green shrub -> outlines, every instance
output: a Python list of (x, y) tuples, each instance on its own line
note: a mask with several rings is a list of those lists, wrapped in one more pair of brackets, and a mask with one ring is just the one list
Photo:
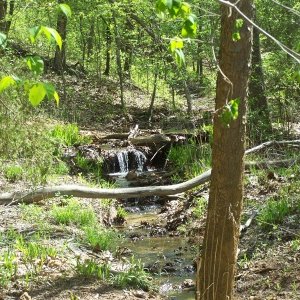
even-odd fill
[(22, 179), (23, 173), (23, 168), (21, 166), (17, 165), (9, 165), (4, 168), (4, 174), (5, 178), (11, 182), (14, 182), (18, 180)]

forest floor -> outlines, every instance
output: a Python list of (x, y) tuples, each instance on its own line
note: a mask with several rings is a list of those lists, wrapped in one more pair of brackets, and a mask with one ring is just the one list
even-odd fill
[[(140, 288), (131, 288), (126, 286), (125, 279), (112, 280), (115, 274), (125, 270), (131, 260), (119, 246), (114, 253), (90, 247), (84, 239), (83, 228), (75, 223), (60, 225), (55, 221), (53, 209), (66, 206), (66, 199), (58, 197), (51, 200), (42, 201), (36, 205), (13, 205), (0, 207), (0, 283), (7, 288), (0, 288), (0, 299), (40, 300), (45, 299), (69, 300), (82, 299), (160, 299), (165, 298), (154, 291), (144, 291)], [(285, 169), (251, 170), (247, 172), (245, 183), (245, 206), (243, 216), (243, 224), (258, 211), (252, 222), (241, 235), (238, 269), (236, 277), (236, 299), (279, 299), (300, 299), (300, 225), (299, 221), (300, 211), (300, 183), (299, 179), (300, 169), (298, 165), (292, 165)], [(179, 110), (172, 111), (163, 102), (154, 112), (152, 120), (149, 124), (145, 96), (137, 87), (128, 87), (126, 97), (128, 104), (128, 111), (124, 115), (117, 101), (117, 86), (113, 83), (92, 83), (87, 79), (79, 80), (71, 76), (66, 79), (70, 89), (65, 101), (61, 100), (61, 107), (59, 111), (51, 104), (44, 104), (51, 118), (72, 122), (76, 121), (82, 129), (99, 131), (103, 133), (120, 132), (128, 132), (135, 124), (139, 124), (140, 128), (169, 130), (174, 129), (180, 131), (193, 129), (204, 121), (201, 112), (210, 111), (212, 106), (211, 101), (197, 100), (200, 104), (195, 110), (195, 114), (188, 117)], [(165, 235), (187, 235), (193, 242), (201, 245), (204, 233), (205, 213), (197, 217), (194, 212), (197, 198), (207, 198), (208, 185), (199, 191), (193, 191), (194, 197), (189, 193), (182, 199), (166, 202), (158, 215), (157, 225), (164, 229)], [(105, 223), (111, 225), (114, 212), (110, 201), (105, 203), (96, 200), (80, 199), (80, 209), (93, 209), (99, 224)], [(92, 269), (95, 265), (82, 269), (86, 261), (101, 263), (105, 262), (114, 266), (109, 280), (99, 280)], [(10, 183), (1, 175), (0, 182), (2, 190), (23, 189), (27, 183), (20, 181)], [(55, 182), (64, 183), (87, 183), (79, 176), (56, 177)], [(264, 153), (261, 157), (270, 159), (278, 155), (278, 148), (271, 152)], [(139, 262), (132, 262), (136, 267), (135, 280), (145, 275), (139, 271)], [(273, 224), (267, 224), (273, 217), (277, 220)], [(281, 154), (286, 150), (279, 150)]]

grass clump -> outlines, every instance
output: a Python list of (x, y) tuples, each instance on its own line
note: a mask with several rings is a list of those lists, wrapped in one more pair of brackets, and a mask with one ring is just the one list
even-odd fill
[(290, 204), (287, 199), (283, 198), (285, 199), (280, 199), (278, 200), (274, 199), (270, 199), (260, 213), (258, 220), (263, 229), (269, 229), (276, 225), (282, 224), (286, 216), (290, 214), (292, 212), (292, 208)]
[(59, 125), (55, 125), (50, 134), (58, 143), (64, 146), (72, 146), (76, 145), (87, 144), (91, 142), (91, 138), (83, 136), (80, 135), (78, 126), (75, 124), (57, 124)]
[(133, 256), (130, 263), (130, 267), (125, 271), (121, 272), (114, 276), (114, 284), (122, 288), (128, 287), (139, 288), (143, 289), (143, 290), (147, 291), (149, 290), (151, 285), (151, 281), (149, 276), (145, 271), (143, 266), (140, 260), (136, 261), (135, 260)]
[(109, 229), (107, 229), (98, 225), (97, 227), (92, 226), (84, 227), (84, 235), (83, 239), (85, 243), (89, 245), (93, 250), (94, 251), (98, 252), (99, 251), (111, 250), (115, 250), (117, 243), (120, 238), (117, 233), (113, 230)]
[(74, 199), (70, 199), (67, 205), (65, 206), (60, 207), (56, 205), (51, 209), (51, 214), (57, 224), (63, 224), (67, 225), (73, 223), (81, 226), (85, 226), (89, 225), (94, 224), (97, 222), (97, 218), (92, 208), (84, 208), (78, 201)]
[(204, 171), (210, 166), (211, 162), (211, 148), (209, 144), (205, 144), (201, 146), (197, 145), (195, 141), (191, 141), (190, 143), (185, 145), (172, 147), (169, 152), (168, 157), (169, 162), (174, 166), (177, 171), (181, 173), (184, 177), (188, 178), (192, 178), (200, 174)]
[(149, 276), (144, 270), (143, 266), (140, 261), (136, 261), (132, 256), (129, 267), (125, 271), (119, 272), (112, 272), (110, 264), (99, 264), (94, 260), (87, 260), (83, 262), (77, 261), (76, 268), (77, 274), (85, 278), (96, 278), (102, 280), (108, 280), (116, 286), (123, 288), (140, 288), (146, 291), (150, 289), (151, 285), (151, 281)]
[(7, 250), (1, 255), (0, 256), (0, 287), (3, 288), (7, 287), (10, 282), (11, 282), (13, 277), (15, 277), (17, 270), (16, 257), (15, 253), (11, 250)]
[(78, 261), (77, 259), (76, 267), (76, 271), (79, 276), (86, 278), (96, 278), (102, 280), (106, 280), (111, 278), (111, 269), (109, 264), (98, 264), (96, 261), (92, 260), (87, 260), (83, 262)]

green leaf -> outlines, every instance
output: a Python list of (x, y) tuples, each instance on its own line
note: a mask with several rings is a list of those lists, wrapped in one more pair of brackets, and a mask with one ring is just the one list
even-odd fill
[(37, 83), (32, 86), (29, 91), (29, 100), (30, 102), (34, 107), (39, 105), (41, 101), (45, 98), (46, 94), (47, 93), (43, 83)]
[(58, 106), (59, 104), (59, 96), (53, 85), (48, 83), (43, 83), (45, 91), (46, 91), (47, 98), (50, 100), (52, 99), (56, 99), (55, 100)]
[(41, 31), (42, 26), (41, 28), (41, 26), (37, 26), (33, 27), (29, 29), (30, 39), (32, 43), (34, 43), (39, 35), (40, 35)]
[(170, 49), (172, 53), (173, 51), (174, 53), (175, 49), (182, 49), (184, 45), (183, 40), (177, 37), (172, 39), (171, 38), (170, 45)]
[(235, 28), (237, 29), (241, 29), (244, 23), (244, 20), (242, 19), (236, 19), (235, 22)]
[(189, 3), (185, 2), (182, 2), (180, 9), (180, 15), (184, 18), (186, 18), (189, 14), (190, 16), (191, 11), (191, 7)]
[(235, 42), (239, 41), (241, 39), (240, 34), (239, 32), (234, 32), (232, 35), (232, 40)]
[(59, 4), (59, 6), (60, 10), (64, 13), (67, 18), (71, 17), (71, 13), (72, 14), (70, 6), (66, 4)]
[(56, 42), (61, 51), (62, 45), (62, 39), (59, 33), (54, 29), (50, 27), (42, 26), (42, 31), (50, 42), (51, 40), (51, 36)]
[(228, 128), (230, 123), (231, 122), (237, 119), (238, 117), (238, 111), (240, 100), (239, 98), (231, 100), (223, 107), (223, 109), (221, 115), (221, 119), (225, 126), (226, 125)]
[(182, 49), (175, 49), (174, 53), (176, 62), (179, 66), (181, 66), (185, 64), (185, 57), (183, 52)]
[(197, 25), (194, 18), (194, 15), (189, 15), (187, 19), (185, 20), (183, 25), (182, 32), (181, 32), (183, 37), (194, 37), (196, 35), (197, 31)]
[(240, 34), (240, 30), (242, 27), (244, 23), (244, 20), (242, 19), (236, 19), (235, 22), (235, 30), (232, 35), (232, 40), (235, 42), (239, 41), (241, 38)]
[(26, 58), (26, 62), (29, 69), (36, 75), (40, 75), (44, 70), (44, 63), (42, 59), (38, 56), (30, 56)]
[(167, 8), (166, 3), (167, 2), (163, 0), (159, 0), (157, 1), (156, 2), (156, 8), (157, 12), (162, 13), (164, 13), (165, 12)]
[(3, 91), (11, 86), (16, 84), (16, 83), (15, 79), (11, 76), (6, 76), (2, 78), (0, 82), (0, 93), (3, 92)]
[(0, 47), (4, 49), (5, 49), (7, 40), (7, 37), (4, 33), (0, 32)]

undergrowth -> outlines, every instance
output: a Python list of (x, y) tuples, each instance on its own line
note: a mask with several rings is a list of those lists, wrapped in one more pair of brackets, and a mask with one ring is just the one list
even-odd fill
[(168, 156), (168, 160), (170, 163), (176, 170), (179, 176), (177, 179), (177, 175), (173, 176), (173, 181), (178, 181), (182, 176), (189, 179), (194, 177), (200, 174), (209, 168), (211, 161), (211, 148), (209, 144), (198, 145), (193, 139), (188, 144), (184, 145), (177, 146), (173, 146), (170, 150)]

